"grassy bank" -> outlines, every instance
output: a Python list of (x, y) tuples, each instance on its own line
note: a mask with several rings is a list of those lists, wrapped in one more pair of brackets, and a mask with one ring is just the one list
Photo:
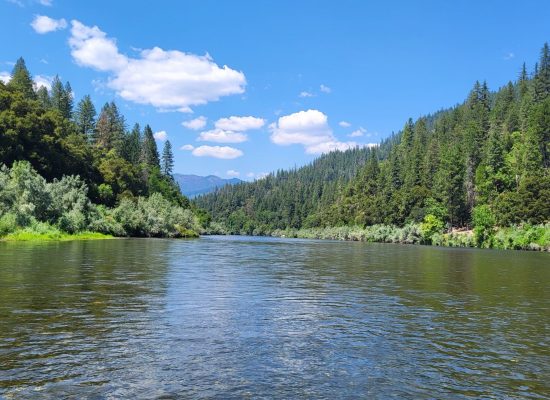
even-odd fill
[(36, 223), (26, 227), (21, 227), (8, 231), (0, 232), (0, 241), (58, 241), (81, 240), (89, 240), (110, 239), (115, 238), (111, 235), (97, 232), (85, 231), (70, 233), (63, 231), (54, 226), (44, 223)]
[(530, 225), (526, 224), (502, 228), (496, 228), (481, 233), (472, 231), (432, 232), (426, 232), (421, 224), (412, 224), (401, 227), (386, 225), (376, 225), (367, 227), (347, 226), (320, 228), (276, 230), (270, 233), (271, 236), (280, 237), (341, 240), (388, 243), (420, 244), (455, 247), (470, 247), (525, 250), (550, 251), (550, 223), (542, 225)]
[(0, 241), (59, 241), (82, 240), (90, 240), (111, 239), (115, 238), (113, 236), (95, 232), (82, 232), (71, 234), (59, 231), (55, 231), (44, 233), (34, 232), (27, 230), (19, 230), (0, 238)]

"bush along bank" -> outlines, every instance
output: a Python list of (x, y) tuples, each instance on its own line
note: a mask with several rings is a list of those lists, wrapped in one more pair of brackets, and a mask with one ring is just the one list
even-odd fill
[(401, 227), (390, 225), (376, 225), (367, 227), (347, 226), (319, 228), (276, 230), (270, 233), (270, 236), (279, 237), (340, 240), (409, 244), (418, 244), (453, 247), (470, 247), (523, 250), (550, 251), (550, 223), (539, 225), (533, 225), (525, 224), (501, 228), (497, 227), (488, 228), (482, 231), (478, 230), (454, 230), (449, 232), (428, 230), (425, 224), (411, 224)]
[(154, 193), (147, 197), (131, 197), (123, 198), (116, 207), (112, 208), (92, 203), (88, 197), (88, 188), (85, 182), (77, 176), (67, 176), (48, 182), (34, 170), (27, 161), (14, 162), (11, 168), (4, 166), (0, 167), (0, 240), (49, 240), (96, 239), (114, 237), (165, 237), (169, 238), (190, 237), (198, 237), (200, 229), (199, 220), (191, 210), (169, 201), (159, 193)]

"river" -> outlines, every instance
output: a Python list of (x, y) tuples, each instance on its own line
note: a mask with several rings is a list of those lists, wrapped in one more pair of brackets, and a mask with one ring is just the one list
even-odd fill
[(194, 240), (136, 239), (42, 243), (0, 243), (0, 399), (52, 398), (163, 398), (269, 398), (378, 399), (457, 398), (548, 398), (550, 394), (550, 254), (543, 253), (288, 239), (213, 236)]

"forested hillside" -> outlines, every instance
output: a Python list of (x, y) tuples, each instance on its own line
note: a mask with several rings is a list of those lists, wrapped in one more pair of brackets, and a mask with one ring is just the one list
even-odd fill
[[(142, 129), (137, 123), (129, 130), (123, 116), (114, 102), (104, 104), (98, 115), (90, 96), (85, 96), (74, 106), (73, 92), (68, 82), (64, 84), (56, 77), (49, 92), (44, 86), (36, 87), (23, 59), (18, 59), (8, 83), (0, 83), (0, 237), (19, 229), (37, 227), (40, 223), (71, 233), (90, 230), (119, 235), (160, 236), (177, 236), (191, 227), (190, 222), (195, 217), (184, 211), (190, 207), (189, 200), (182, 195), (172, 177), (173, 157), (170, 142), (166, 142), (160, 155), (151, 128), (148, 124)], [(145, 209), (156, 210), (156, 214), (148, 215)]]
[[(262, 234), (274, 229), (283, 229), (289, 227), (298, 228), (312, 223), (310, 219), (323, 208), (333, 203), (340, 192), (350, 181), (364, 164), (370, 151), (365, 148), (356, 148), (341, 152), (333, 152), (320, 157), (307, 166), (289, 171), (282, 170), (251, 183), (243, 183), (218, 189), (215, 193), (198, 197), (195, 201), (198, 206), (207, 210), (213, 215), (215, 221), (222, 222), (232, 232), (245, 232), (249, 234)], [(381, 147), (388, 147), (389, 141)]]
[(486, 82), (476, 82), (466, 100), (460, 105), (414, 121), (410, 119), (399, 133), (376, 148), (331, 153), (300, 169), (287, 172), (281, 171), (263, 180), (226, 188), (196, 200), (197, 204), (210, 212), (214, 220), (223, 224), (228, 231), (236, 233), (270, 233), (276, 229), (351, 226), (367, 227), (378, 224), (401, 226), (412, 223), (423, 223), (425, 229), (430, 226), (434, 233), (457, 228), (476, 226), (490, 229), (524, 223), (541, 224), (550, 221), (550, 49), (546, 43), (541, 51), (540, 60), (530, 73), (524, 65), (518, 78), (496, 91), (490, 91)]

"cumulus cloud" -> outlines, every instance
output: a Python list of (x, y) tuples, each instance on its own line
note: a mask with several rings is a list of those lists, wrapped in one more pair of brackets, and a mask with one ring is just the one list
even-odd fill
[(39, 34), (44, 34), (58, 30), (64, 29), (67, 27), (67, 23), (65, 19), (53, 19), (47, 16), (41, 15), (36, 15), (34, 19), (31, 23), (31, 27)]
[(253, 172), (248, 172), (246, 176), (251, 179), (262, 179), (268, 176), (269, 174), (270, 173), (264, 172), (255, 173)]
[[(53, 80), (53, 78), (48, 76), (42, 75), (36, 75), (34, 78), (34, 83), (35, 89), (39, 89), (40, 87), (44, 87), (49, 90), (51, 90), (51, 84)], [(0, 71), (0, 80), (7, 84), (11, 79), (11, 74), (8, 72), (3, 71), (5, 72)]]
[(241, 132), (226, 131), (226, 130), (216, 128), (212, 130), (201, 132), (196, 141), (205, 141), (221, 143), (241, 143), (247, 141), (248, 139), (247, 135)]
[(227, 176), (232, 177), (236, 177), (240, 176), (240, 173), (238, 171), (232, 170), (228, 170), (226, 173)]
[(329, 125), (327, 116), (323, 113), (317, 110), (302, 111), (279, 118), (277, 122), (270, 125), (272, 143), (280, 145), (302, 144), (305, 148), (307, 154), (319, 154), (337, 150), (345, 150), (359, 145), (355, 142), (341, 142), (336, 139)]
[(34, 78), (34, 84), (36, 88), (37, 89), (41, 87), (45, 87), (48, 91), (51, 90), (51, 86), (53, 79), (52, 77), (40, 75), (36, 75)]
[(350, 134), (348, 135), (351, 137), (362, 137), (366, 133), (366, 129), (362, 128), (364, 127), (359, 127), (358, 129), (354, 131)]
[(207, 122), (207, 118), (203, 116), (200, 116), (196, 118), (191, 120), (182, 122), (182, 125), (187, 128), (193, 130), (197, 130), (201, 129), (205, 127)]
[(193, 155), (199, 157), (210, 157), (222, 159), (234, 159), (242, 156), (244, 154), (241, 150), (227, 146), (208, 146), (200, 146), (194, 149), (192, 152)]
[(187, 144), (182, 146), (181, 145), (180, 150), (188, 151), (192, 151), (194, 148), (194, 146), (190, 144)]
[(311, 109), (306, 111), (302, 111), (285, 116), (280, 117), (277, 122), (270, 125), (271, 135), (271, 139), (273, 143), (281, 145), (300, 144), (307, 146), (334, 140), (332, 131), (328, 125), (327, 116), (320, 111)]
[(249, 130), (258, 129), (262, 127), (265, 123), (265, 119), (249, 116), (240, 117), (236, 116), (231, 116), (227, 118), (221, 118), (215, 122), (215, 127), (219, 129), (231, 131), (242, 132)]
[(4, 83), (8, 83), (11, 79), (11, 74), (8, 72), (2, 71), (4, 72), (0, 72), (0, 80), (4, 82)]
[(301, 98), (313, 97), (314, 95), (311, 93), (306, 91), (302, 91), (299, 95), (300, 99)]
[(324, 93), (331, 93), (331, 88), (327, 86), (326, 86), (323, 84), (321, 84), (320, 87), (320, 91)]
[(191, 106), (201, 105), (212, 101), (216, 101), (225, 96), (244, 93), (246, 82), (244, 74), (225, 65), (220, 68), (209, 55), (200, 56), (175, 50), (167, 51), (157, 47), (141, 50), (137, 58), (132, 58), (120, 53), (115, 40), (110, 38), (96, 26), (89, 27), (73, 19), (69, 42), (72, 56), (78, 65), (110, 73), (107, 85), (126, 100), (141, 104), (151, 105), (161, 110), (191, 112)]
[(153, 135), (154, 138), (159, 141), (166, 141), (168, 137), (168, 135), (166, 131), (157, 131), (159, 132), (155, 132)]
[(346, 128), (351, 126), (351, 124), (349, 122), (345, 121), (340, 121), (339, 124), (339, 126)]
[(351, 148), (357, 147), (360, 145), (357, 143), (352, 141), (346, 142), (341, 142), (334, 140), (336, 141), (323, 142), (315, 145), (307, 146), (306, 151), (307, 154), (317, 154), (328, 153), (332, 151), (343, 151), (347, 150)]

